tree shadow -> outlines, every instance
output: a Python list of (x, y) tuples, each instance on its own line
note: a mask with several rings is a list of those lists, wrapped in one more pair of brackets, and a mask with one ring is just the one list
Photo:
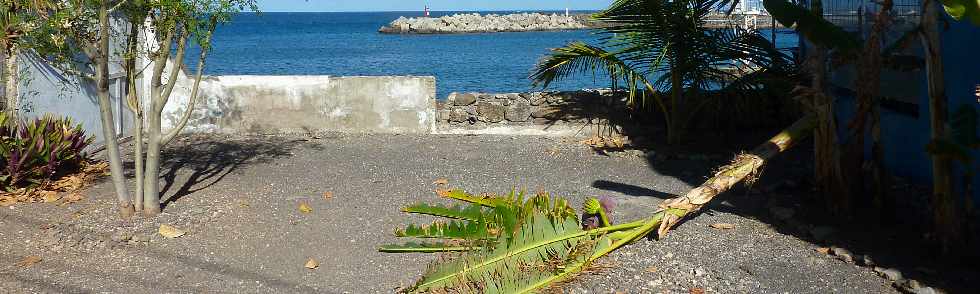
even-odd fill
[[(847, 249), (855, 256), (871, 255), (874, 265), (863, 265), (867, 271), (873, 271), (874, 266), (899, 269), (906, 279), (914, 279), (928, 286), (943, 289), (951, 293), (972, 291), (971, 281), (980, 280), (980, 273), (973, 258), (954, 260), (940, 258), (937, 250), (931, 250), (933, 243), (926, 233), (930, 218), (925, 214), (911, 212), (924, 209), (907, 202), (898, 209), (907, 214), (904, 219), (892, 224), (882, 224), (867, 218), (852, 218), (834, 217), (834, 213), (826, 209), (822, 197), (813, 191), (813, 156), (812, 141), (807, 140), (797, 144), (794, 148), (775, 157), (764, 166), (758, 180), (751, 186), (741, 184), (715, 198), (699, 212), (685, 218), (690, 220), (701, 214), (725, 213), (758, 220), (767, 224), (779, 233), (792, 236), (820, 247), (838, 247)], [(701, 134), (684, 143), (671, 146), (660, 140), (653, 140), (635, 148), (651, 150), (645, 158), (651, 169), (663, 176), (674, 177), (696, 188), (720, 166), (743, 150), (750, 150), (776, 133), (778, 129), (745, 130), (741, 138), (730, 140), (724, 137)], [(664, 198), (683, 191), (660, 191), (634, 185), (603, 180), (592, 183), (594, 188), (619, 192), (628, 196)], [(898, 199), (917, 199), (929, 194), (928, 189), (909, 184), (896, 185), (889, 192), (889, 196)], [(773, 209), (788, 208), (795, 212), (791, 218), (778, 217)], [(834, 231), (829, 235), (817, 231), (828, 228)]]
[[(164, 182), (160, 190), (162, 201), (164, 207), (188, 195), (208, 188), (221, 181), (227, 176), (245, 166), (271, 162), (281, 158), (291, 156), (294, 149), (303, 145), (316, 148), (317, 144), (305, 144), (309, 141), (300, 139), (287, 141), (277, 137), (252, 137), (241, 139), (192, 138), (173, 147), (165, 149), (162, 153), (161, 178)], [(183, 183), (177, 186), (178, 177), (183, 178), (187, 171), (190, 171)]]

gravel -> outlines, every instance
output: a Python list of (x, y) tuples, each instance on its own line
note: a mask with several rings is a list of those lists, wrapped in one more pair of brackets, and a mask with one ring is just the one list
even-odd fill
[[(395, 227), (425, 219), (399, 213), (400, 206), (419, 201), (437, 201), (432, 181), (446, 177), (451, 185), (473, 192), (503, 192), (515, 187), (532, 191), (543, 189), (581, 204), (584, 197), (606, 195), (619, 202), (613, 220), (629, 220), (647, 216), (663, 198), (687, 191), (727, 157), (650, 158), (659, 152), (636, 152), (634, 156), (601, 156), (571, 139), (535, 137), (485, 136), (325, 135), (320, 139), (285, 136), (198, 135), (181, 139), (168, 149), (162, 175), (167, 205), (160, 217), (119, 220), (114, 213), (112, 185), (102, 182), (86, 191), (84, 201), (62, 207), (49, 204), (29, 204), (0, 209), (0, 286), (13, 293), (62, 292), (166, 293), (174, 292), (309, 293), (390, 293), (413, 282), (435, 256), (410, 254), (383, 254), (376, 251), (376, 246), (399, 241), (391, 235)], [(867, 269), (815, 252), (817, 245), (780, 232), (765, 222), (767, 211), (758, 196), (730, 192), (661, 240), (643, 239), (601, 260), (594, 269), (561, 286), (566, 292), (687, 293), (696, 287), (709, 293), (841, 293), (895, 293), (889, 282)], [(171, 225), (188, 233), (180, 238), (166, 239), (156, 233), (161, 224)], [(12, 266), (30, 254), (43, 258), (41, 262), (25, 268)], [(714, 223), (732, 223), (736, 229), (719, 230), (708, 227)], [(321, 263), (317, 269), (306, 269), (303, 264), (312, 257)], [(300, 213), (297, 206), (306, 202), (314, 212)], [(331, 192), (333, 197), (325, 200), (322, 193)]]

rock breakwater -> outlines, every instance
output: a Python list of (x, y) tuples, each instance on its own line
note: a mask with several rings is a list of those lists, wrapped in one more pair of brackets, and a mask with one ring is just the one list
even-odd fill
[(418, 18), (409, 18), (401, 17), (382, 27), (378, 32), (392, 34), (441, 34), (464, 33), (515, 32), (540, 31), (569, 30), (588, 29), (597, 25), (590, 20), (588, 14), (579, 14), (566, 16), (557, 14), (524, 13), (501, 15), (494, 14), (482, 15), (475, 13), (469, 14), (457, 14), (435, 18), (422, 17)]

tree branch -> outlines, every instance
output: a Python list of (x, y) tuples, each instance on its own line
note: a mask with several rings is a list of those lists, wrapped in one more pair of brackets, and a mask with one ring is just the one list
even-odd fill
[[(207, 46), (202, 45), (195, 76), (195, 80), (192, 89), (188, 102), (186, 111), (181, 119), (176, 126), (167, 133), (162, 139), (161, 145), (165, 146), (175, 138), (186, 126), (194, 110), (199, 93), (199, 88), (203, 75), (203, 71), (209, 49)], [(210, 21), (209, 30), (203, 44), (210, 44), (217, 19), (212, 17)]]
[(186, 27), (182, 27), (179, 37), (176, 55), (172, 62), (172, 67), (167, 84), (164, 87), (164, 93), (159, 97), (155, 97), (153, 102), (156, 106), (153, 110), (159, 112), (163, 110), (163, 106), (168, 102), (174, 88), (177, 83), (177, 81), (179, 74), (183, 67), (184, 54), (186, 53), (186, 44), (188, 37)]

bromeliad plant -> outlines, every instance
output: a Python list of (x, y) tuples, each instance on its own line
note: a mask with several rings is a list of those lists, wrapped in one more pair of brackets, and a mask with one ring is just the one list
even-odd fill
[(95, 139), (85, 135), (80, 125), (76, 125), (68, 118), (56, 118), (48, 116), (27, 122), (19, 121), (8, 124), (10, 119), (4, 114), (0, 114), (0, 184), (1, 190), (12, 190), (24, 185), (29, 186), (37, 185), (53, 178), (60, 172), (78, 167), (87, 157), (84, 149)]
[(806, 117), (749, 153), (740, 155), (729, 165), (722, 167), (704, 184), (681, 197), (662, 202), (657, 211), (645, 219), (614, 225), (609, 221), (610, 204), (595, 198), (587, 200), (583, 208), (582, 221), (567, 200), (544, 193), (525, 199), (525, 194), (512, 192), (506, 196), (476, 196), (460, 190), (439, 190), (439, 196), (466, 204), (453, 206), (417, 204), (402, 208), (403, 212), (445, 218), (425, 226), (413, 225), (394, 231), (397, 237), (427, 240), (379, 247), (379, 251), (393, 253), (461, 253), (453, 258), (451, 254), (431, 265), (423, 276), (412, 286), (402, 291), (408, 293), (430, 292), (471, 293), (523, 293), (532, 292), (567, 279), (584, 270), (594, 261), (655, 231), (662, 237), (684, 217), (698, 210), (713, 198), (746, 178), (751, 178), (768, 159), (785, 150), (812, 133), (814, 122), (813, 117)]

